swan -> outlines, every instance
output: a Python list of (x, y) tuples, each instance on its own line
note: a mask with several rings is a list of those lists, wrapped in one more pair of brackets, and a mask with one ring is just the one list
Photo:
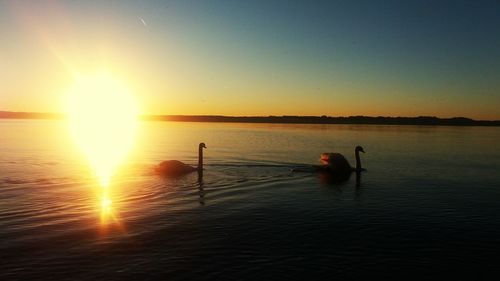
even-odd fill
[(359, 152), (365, 153), (364, 149), (360, 146), (356, 146), (355, 150), (356, 166), (352, 168), (347, 160), (342, 154), (338, 153), (325, 153), (321, 154), (320, 161), (325, 165), (314, 166), (318, 171), (341, 175), (345, 174), (349, 174), (352, 172), (356, 172), (367, 171), (361, 167), (361, 163), (360, 159)]
[(208, 147), (206, 147), (205, 143), (200, 143), (198, 153), (199, 151), (198, 158), (198, 166), (194, 167), (177, 160), (169, 160), (163, 161), (155, 167), (155, 172), (160, 175), (169, 176), (178, 176), (196, 171), (201, 174), (203, 170), (203, 149)]

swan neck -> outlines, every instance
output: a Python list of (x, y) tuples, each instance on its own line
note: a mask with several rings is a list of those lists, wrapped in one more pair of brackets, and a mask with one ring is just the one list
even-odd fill
[(204, 170), (203, 169), (203, 149), (200, 145), (199, 150), (198, 165), (197, 169), (200, 171)]
[(360, 159), (359, 152), (357, 149), (355, 152), (356, 164), (356, 168), (355, 166), (356, 171), (361, 171), (362, 167), (361, 168), (361, 163)]

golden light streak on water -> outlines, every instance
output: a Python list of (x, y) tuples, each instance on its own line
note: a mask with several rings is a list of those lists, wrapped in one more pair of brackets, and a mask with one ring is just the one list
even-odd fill
[(136, 133), (138, 112), (136, 103), (132, 95), (125, 85), (104, 71), (94, 75), (76, 77), (75, 84), (68, 94), (67, 103), (67, 109), (69, 121), (69, 127), (72, 137), (92, 168), (98, 180), (101, 190), (101, 195), (99, 196), (101, 212), (101, 222), (106, 223), (102, 216), (113, 217), (112, 202), (110, 195), (110, 185), (111, 179), (117, 168), (124, 160), (134, 142)]

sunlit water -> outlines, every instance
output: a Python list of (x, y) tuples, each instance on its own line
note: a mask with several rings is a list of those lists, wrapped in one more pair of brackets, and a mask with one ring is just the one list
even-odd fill
[[(500, 254), (500, 128), (466, 127), (307, 125), (142, 122), (136, 145), (110, 186), (111, 209), (106, 212), (101, 211), (98, 182), (71, 140), (64, 121), (0, 120), (0, 280), (32, 279), (107, 280), (130, 279), (195, 280), (218, 279), (246, 280), (343, 278), (358, 279), (425, 277), (457, 277), (471, 280), (500, 274), (497, 262)], [(332, 184), (315, 174), (289, 172), (293, 168), (317, 163), (320, 153), (330, 151), (342, 152), (354, 166), (354, 147), (358, 143), (365, 148), (361, 161), (366, 169), (357, 183), (355, 174), (344, 184)], [(204, 177), (200, 181), (196, 173), (175, 179), (166, 179), (151, 174), (152, 165), (166, 159), (176, 159), (192, 164), (197, 163), (197, 144), (202, 141), (206, 143)]]

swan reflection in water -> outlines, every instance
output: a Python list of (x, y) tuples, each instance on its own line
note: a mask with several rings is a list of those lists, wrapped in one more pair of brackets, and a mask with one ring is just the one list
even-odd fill
[[(346, 182), (350, 179), (351, 175), (351, 173), (343, 174), (335, 174), (324, 172), (319, 172), (318, 175), (319, 179), (322, 184), (335, 185), (339, 185)], [(361, 171), (356, 171), (355, 173), (356, 175), (356, 179), (355, 177), (356, 182), (356, 186), (357, 188), (361, 186)]]
[(205, 192), (203, 186), (204, 186), (203, 177), (203, 170), (199, 170), (201, 171), (198, 171), (198, 186), (199, 204), (201, 205), (205, 205)]

